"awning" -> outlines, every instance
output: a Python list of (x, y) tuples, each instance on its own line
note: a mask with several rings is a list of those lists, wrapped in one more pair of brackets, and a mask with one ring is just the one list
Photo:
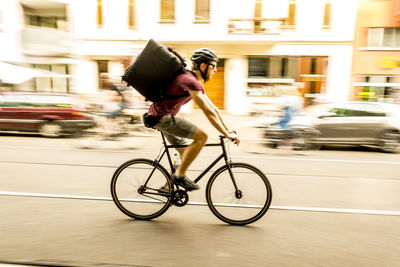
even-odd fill
[(24, 82), (43, 73), (41, 71), (19, 66), (2, 62), (0, 62), (0, 81), (3, 83), (15, 84), (19, 84)]
[(4, 83), (15, 84), (19, 84), (27, 81), (35, 77), (73, 77), (70, 75), (60, 74), (33, 69), (19, 66), (2, 62), (0, 62), (0, 82)]

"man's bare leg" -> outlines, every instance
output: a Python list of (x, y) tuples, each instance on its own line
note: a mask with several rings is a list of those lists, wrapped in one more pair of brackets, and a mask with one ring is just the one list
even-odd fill
[(178, 149), (179, 154), (180, 152), (181, 158), (181, 164), (178, 168), (176, 172), (177, 177), (181, 177), (185, 175), (187, 170), (191, 164), (198, 155), (206, 143), (208, 138), (207, 134), (203, 131), (201, 129), (197, 128), (192, 138), (194, 140), (190, 145), (185, 148), (181, 149), (182, 148)]
[[(178, 170), (176, 170), (176, 175), (179, 176), (184, 176), (188, 168), (193, 161), (197, 156), (206, 143), (208, 138), (207, 134), (201, 130), (197, 128), (193, 136), (194, 142), (190, 145), (188, 147), (176, 148), (178, 152), (181, 159), (181, 163), (178, 167), (177, 169), (179, 169), (184, 170), (183, 174), (181, 175)], [(184, 157), (186, 157), (186, 162), (184, 166), (184, 169), (181, 169), (181, 165), (182, 166), (184, 161)], [(163, 186), (168, 189), (168, 182)], [(196, 154), (191, 154), (194, 153)]]

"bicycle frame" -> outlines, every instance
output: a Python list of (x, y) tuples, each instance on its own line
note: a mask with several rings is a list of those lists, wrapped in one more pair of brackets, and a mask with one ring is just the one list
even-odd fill
[[(224, 159), (227, 166), (233, 183), (236, 191), (237, 187), (230, 165), (230, 160), (227, 153), (224, 141), (225, 137), (220, 135), (220, 143), (209, 143), (205, 145), (206, 147), (219, 146), (222, 148), (222, 153), (202, 172), (199, 176), (195, 178), (194, 183), (198, 183), (206, 174), (209, 171), (222, 159)], [(154, 167), (144, 185), (145, 188), (146, 186), (156, 168), (160, 163), (160, 162), (166, 153), (170, 167), (173, 174), (175, 171), (175, 167), (173, 164), (169, 150), (169, 149), (174, 148), (180, 148), (189, 146), (187, 145), (168, 145), (164, 135), (161, 131), (161, 134), (163, 142), (164, 150), (161, 152), (156, 160), (154, 160)]]

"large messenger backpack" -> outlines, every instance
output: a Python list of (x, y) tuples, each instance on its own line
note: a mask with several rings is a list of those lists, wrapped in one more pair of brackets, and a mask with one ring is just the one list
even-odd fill
[(171, 49), (161, 45), (152, 39), (150, 39), (145, 47), (125, 72), (122, 78), (129, 86), (131, 86), (148, 100), (156, 102), (166, 99), (180, 97), (182, 96), (170, 96), (165, 94), (165, 92), (169, 87), (175, 77), (184, 72), (186, 65), (183, 58), (178, 53)]

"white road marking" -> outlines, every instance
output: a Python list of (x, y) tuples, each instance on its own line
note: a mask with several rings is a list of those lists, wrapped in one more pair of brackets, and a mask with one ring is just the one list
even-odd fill
[[(287, 206), (270, 206), (269, 209), (282, 210), (299, 211), (316, 212), (339, 213), (360, 214), (377, 215), (400, 216), (400, 211), (379, 210), (357, 209), (330, 208), (316, 207), (309, 207)], [(90, 200), (111, 201), (113, 199), (109, 197), (91, 196), (66, 195), (52, 194), (32, 193), (24, 192), (20, 192), (0, 191), (0, 196), (34, 197), (46, 198), (69, 199)], [(250, 208), (253, 206), (246, 205), (224, 204), (218, 204), (218, 206), (234, 207), (241, 208)], [(189, 202), (188, 205), (207, 206), (207, 203), (201, 202)], [(140, 202), (154, 202), (154, 200), (145, 200), (129, 199), (125, 201)]]

